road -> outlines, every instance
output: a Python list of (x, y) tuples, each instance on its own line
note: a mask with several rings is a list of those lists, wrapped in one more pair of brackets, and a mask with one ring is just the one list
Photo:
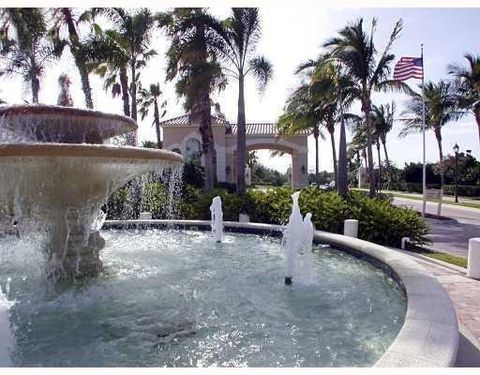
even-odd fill
[[(474, 237), (480, 237), (480, 209), (442, 204), (441, 215), (454, 220), (426, 219), (431, 229), (429, 237), (433, 243), (429, 247), (436, 250), (460, 256), (467, 257), (468, 251), (468, 239)], [(422, 201), (394, 197), (394, 204), (400, 206), (407, 206), (421, 212), (422, 208)], [(436, 214), (438, 204), (427, 202), (427, 213)]]

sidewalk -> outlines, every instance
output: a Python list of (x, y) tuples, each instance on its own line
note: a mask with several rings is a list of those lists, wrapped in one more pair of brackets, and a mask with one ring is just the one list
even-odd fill
[(445, 267), (437, 262), (404, 251), (393, 249), (414, 257), (417, 262), (427, 269), (439, 282), (446, 290), (455, 308), (461, 336), (459, 350), (457, 357), (456, 367), (480, 367), (480, 281), (472, 279), (466, 277), (464, 269), (454, 266)]

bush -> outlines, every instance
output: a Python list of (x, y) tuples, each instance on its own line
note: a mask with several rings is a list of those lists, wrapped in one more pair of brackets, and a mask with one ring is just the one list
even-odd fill
[[(365, 192), (353, 191), (343, 200), (336, 192), (327, 192), (315, 187), (308, 187), (301, 191), (299, 202), (302, 214), (312, 212), (312, 220), (317, 230), (339, 233), (343, 233), (343, 224), (345, 219), (357, 219), (359, 223), (359, 235), (361, 239), (389, 246), (400, 246), (402, 237), (410, 237), (412, 241), (422, 244), (427, 242), (426, 236), (428, 228), (422, 218), (414, 211), (410, 209), (397, 207), (392, 204), (390, 195), (383, 195), (376, 199), (368, 198)], [(251, 221), (274, 224), (286, 224), (291, 212), (291, 195), (295, 191), (289, 187), (273, 188), (262, 190), (249, 189), (246, 193), (239, 195), (230, 193), (227, 189), (217, 188), (212, 193), (205, 193), (200, 189), (186, 184), (177, 198), (177, 217), (181, 219), (200, 220), (210, 220), (210, 207), (213, 197), (219, 195), (222, 199), (224, 221), (237, 221), (240, 213), (248, 213)], [(143, 208), (152, 212), (153, 218), (168, 218), (167, 206), (168, 200), (166, 186), (156, 182), (146, 184), (144, 188)], [(125, 192), (121, 190), (115, 193), (111, 203), (124, 199)]]

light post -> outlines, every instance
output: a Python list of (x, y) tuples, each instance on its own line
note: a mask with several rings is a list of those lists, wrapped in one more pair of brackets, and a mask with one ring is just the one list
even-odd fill
[(455, 203), (458, 203), (458, 159), (459, 147), (457, 143), (456, 143), (453, 148), (455, 155)]

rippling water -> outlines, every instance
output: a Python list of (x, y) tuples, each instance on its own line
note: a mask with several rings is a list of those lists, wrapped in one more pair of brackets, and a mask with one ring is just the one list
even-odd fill
[(12, 277), (9, 300), (16, 300), (10, 311), (10, 320), (14, 330), (15, 345), (12, 360), (16, 366), (234, 366), (238, 367), (249, 366), (368, 366), (374, 364), (395, 338), (403, 323), (407, 302), (397, 286), (386, 274), (367, 263), (336, 250), (315, 247), (314, 260), (318, 285), (309, 285), (296, 278), (292, 286), (284, 286), (284, 256), (279, 239), (254, 235), (226, 233), (223, 243), (215, 243), (208, 232), (155, 230), (125, 231), (110, 230), (102, 232), (108, 244), (101, 254), (106, 271), (98, 278), (73, 284), (52, 285), (42, 278), (39, 253), (11, 238), (0, 239), (0, 284)]

